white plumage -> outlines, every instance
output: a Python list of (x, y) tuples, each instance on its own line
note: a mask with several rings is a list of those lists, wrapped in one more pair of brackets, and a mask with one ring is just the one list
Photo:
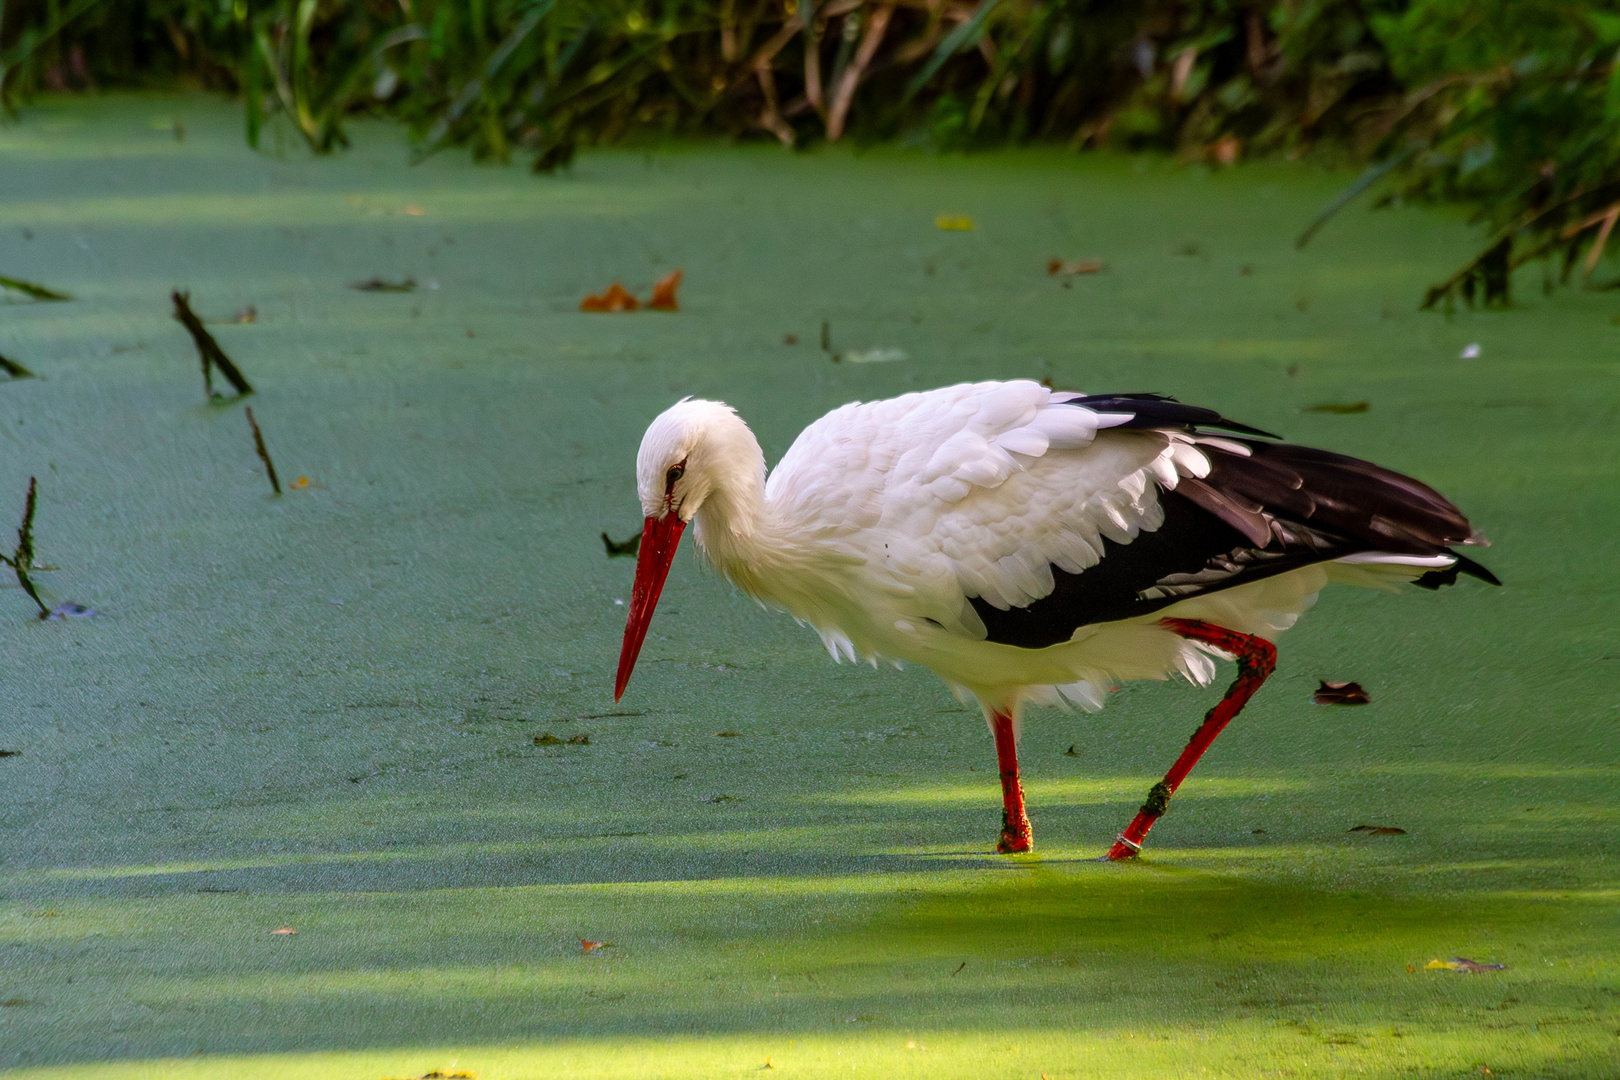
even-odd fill
[[(1206, 684), (1220, 650), (1167, 628), (1165, 618), (1191, 619), (1270, 640), (1292, 625), (1330, 579), (1388, 587), (1458, 563), (1454, 552), (1410, 543), (1327, 550), (1307, 561), (1281, 540), (1316, 528), (1311, 522), (1275, 522), (1260, 502), (1206, 484), (1219, 458), (1230, 470), (1258, 451), (1254, 441), (1207, 433), (1202, 426), (1235, 426), (1202, 409), (1208, 421), (1148, 426), (1149, 400), (1088, 399), (1023, 380), (966, 384), (836, 409), (804, 430), (768, 477), (758, 443), (742, 420), (723, 403), (687, 399), (658, 416), (646, 433), (638, 459), (638, 489), (649, 530), (673, 528), (664, 568), (684, 522), (692, 522), (703, 553), (737, 588), (815, 628), (834, 658), (920, 663), (984, 707), (987, 717), (1017, 717), (1024, 703), (1070, 703), (1096, 710), (1117, 681), (1178, 675)], [(1197, 488), (1177, 507), (1212, 506), (1218, 514), (1194, 523), (1203, 530), (1234, 528), (1263, 542), (1234, 557), (1260, 559), (1294, 551), (1289, 568), (1250, 580), (1219, 565), (1166, 570), (1140, 582), (1108, 582), (1111, 560), (1166, 524), (1165, 499), (1191, 478)], [(1060, 579), (1129, 588), (1142, 615), (1077, 624), (1065, 639), (1037, 649), (990, 639), (986, 619), (1027, 619)], [(1385, 473), (1424, 492), (1453, 513), (1455, 509), (1415, 481)], [(649, 619), (662, 573), (640, 615)], [(1445, 542), (1475, 541), (1470, 530)]]
[[(643, 510), (652, 517), (662, 503), (664, 463), (689, 459), (684, 482), (694, 483), (709, 441), (745, 455), (746, 469), (726, 470), (722, 498), (695, 486), (677, 513), (696, 524), (696, 539), (716, 568), (744, 592), (815, 627), (834, 658), (921, 663), (993, 711), (1015, 711), (1025, 701), (1057, 703), (1058, 694), (1086, 708), (1100, 708), (1105, 690), (1117, 681), (1181, 674), (1206, 684), (1215, 672), (1202, 647), (1158, 626), (1166, 615), (1202, 619), (1271, 640), (1308, 608), (1330, 575), (1316, 566), (1192, 599), (1134, 620), (1082, 627), (1071, 643), (1034, 651), (990, 642), (969, 600), (977, 596), (999, 609), (1025, 606), (1053, 591), (1052, 566), (1077, 574), (1100, 565), (1104, 537), (1122, 545), (1162, 524), (1158, 490), (1173, 490), (1182, 475), (1207, 476), (1211, 465), (1193, 436), (1155, 430), (1111, 430), (1131, 417), (1067, 404), (1082, 395), (1054, 392), (1031, 380), (966, 384), (836, 409), (805, 429), (759, 489), (764, 461), (752, 434), (728, 406), (688, 399), (666, 411), (649, 429), (641, 457)], [(1400, 568), (1395, 575), (1410, 579), (1424, 570)]]

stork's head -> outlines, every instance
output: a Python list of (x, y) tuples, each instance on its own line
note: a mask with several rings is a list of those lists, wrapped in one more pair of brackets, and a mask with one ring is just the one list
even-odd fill
[(645, 518), (661, 520), (671, 513), (687, 524), (734, 466), (739, 451), (747, 452), (744, 444), (754, 442), (746, 427), (731, 408), (723, 403), (685, 398), (653, 420), (643, 438), (637, 460), (637, 488)]
[(644, 434), (637, 460), (637, 487), (645, 521), (615, 688), (615, 700), (623, 694), (684, 529), (708, 500), (726, 492), (756, 487), (763, 482), (764, 464), (757, 441), (734, 410), (722, 403), (685, 398), (658, 416)]

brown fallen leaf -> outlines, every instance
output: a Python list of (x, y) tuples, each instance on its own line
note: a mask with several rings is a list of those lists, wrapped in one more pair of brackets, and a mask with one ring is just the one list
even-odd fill
[(588, 734), (579, 734), (570, 737), (566, 740), (566, 744), (571, 745), (590, 745), (590, 738)]
[(1054, 257), (1047, 262), (1047, 271), (1050, 276), (1063, 277), (1098, 273), (1105, 269), (1105, 264), (1099, 260), (1091, 259), (1085, 259), (1069, 261)]
[(717, 737), (731, 738), (734, 737), (740, 737), (740, 733), (729, 730), (721, 731), (713, 733)]
[(4, 757), (21, 756), (22, 752), (19, 750), (0, 750), (0, 757)]
[(1306, 407), (1301, 411), (1313, 413), (1340, 414), (1356, 414), (1369, 412), (1370, 404), (1367, 400), (1347, 403), (1325, 403)]
[(1490, 971), (1506, 970), (1507, 964), (1483, 964), (1467, 958), (1455, 957), (1448, 960), (1433, 959), (1425, 965), (1425, 970), (1449, 970), (1461, 973), (1482, 973)]
[(612, 945), (610, 941), (595, 941), (583, 939), (581, 941), (582, 952), (588, 954), (597, 952)]
[(797, 335), (790, 333), (784, 335), (782, 343), (788, 346), (795, 345), (798, 343), (798, 339)]
[(580, 302), (580, 311), (585, 312), (599, 312), (614, 313), (638, 310), (639, 301), (622, 286), (618, 281), (614, 281), (603, 293), (585, 298)]
[(676, 292), (684, 276), (683, 269), (675, 269), (654, 283), (652, 296), (646, 306), (651, 310), (678, 311)]
[(272, 935), (289, 936), (295, 935), (298, 932), (293, 928), (289, 926), (283, 926), (272, 931)]
[(1366, 832), (1372, 835), (1406, 835), (1407, 831), (1402, 828), (1394, 826), (1378, 826), (1363, 824), (1350, 828), (1349, 832)]
[(1364, 705), (1370, 703), (1370, 697), (1360, 684), (1352, 681), (1340, 682), (1320, 680), (1320, 684), (1313, 696), (1313, 703), (1320, 705)]
[(535, 736), (533, 740), (534, 744), (543, 746), (552, 745), (561, 745), (564, 741), (549, 732)]

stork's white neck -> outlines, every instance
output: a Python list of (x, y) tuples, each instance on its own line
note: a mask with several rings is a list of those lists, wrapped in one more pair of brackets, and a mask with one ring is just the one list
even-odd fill
[(792, 609), (796, 606), (774, 586), (781, 585), (793, 566), (809, 554), (767, 505), (765, 494), (766, 468), (763, 453), (754, 435), (744, 422), (729, 411), (712, 417), (688, 457), (687, 476), (696, 482), (692, 494), (699, 502), (692, 519), (696, 540), (705, 555), (727, 579), (756, 598)]

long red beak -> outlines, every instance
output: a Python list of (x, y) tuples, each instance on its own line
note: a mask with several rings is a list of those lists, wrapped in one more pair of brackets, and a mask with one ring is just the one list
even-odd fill
[(650, 622), (685, 526), (676, 513), (670, 512), (661, 518), (646, 517), (639, 549), (638, 561), (615, 685), (615, 702), (622, 697), (647, 633)]

